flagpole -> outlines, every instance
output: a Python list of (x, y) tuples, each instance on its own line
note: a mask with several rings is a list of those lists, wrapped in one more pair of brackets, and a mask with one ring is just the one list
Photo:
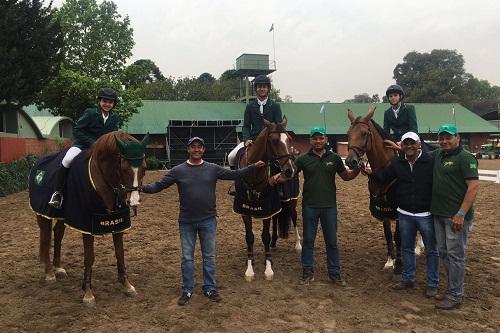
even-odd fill
[(275, 47), (275, 33), (274, 24), (273, 27), (273, 31), (272, 29), (273, 37), (273, 56), (274, 66), (275, 68), (273, 69), (276, 69), (276, 61), (275, 54), (276, 56)]
[(453, 103), (452, 106), (452, 112), (453, 114), (455, 127), (457, 126), (456, 117), (456, 111)]

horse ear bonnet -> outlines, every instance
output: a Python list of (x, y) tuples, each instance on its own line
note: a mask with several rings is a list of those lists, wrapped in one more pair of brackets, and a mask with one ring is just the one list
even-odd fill
[(125, 143), (116, 136), (115, 135), (116, 142), (122, 156), (125, 159), (134, 167), (139, 167), (142, 163), (145, 156), (144, 150), (145, 148), (141, 142), (134, 141), (130, 141)]

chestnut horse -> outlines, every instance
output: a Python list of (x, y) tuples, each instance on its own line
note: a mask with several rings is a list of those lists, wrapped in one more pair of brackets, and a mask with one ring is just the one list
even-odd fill
[[(348, 155), (345, 162), (348, 167), (352, 169), (361, 167), (364, 163), (363, 158), (366, 155), (372, 169), (385, 168), (395, 156), (394, 146), (388, 141), (389, 137), (377, 123), (372, 118), (376, 108), (373, 104), (370, 105), (368, 114), (364, 116), (354, 117), (352, 111), (348, 109), (348, 117), (351, 122), (351, 125), (348, 131)], [(394, 238), (396, 245), (396, 256), (394, 252), (393, 237), (391, 227), (391, 223), (392, 219), (384, 216), (383, 221), (384, 233), (387, 244), (387, 261), (384, 268), (394, 267), (394, 274), (401, 274), (402, 267), (401, 252), (401, 243), (399, 233), (399, 224), (397, 220), (394, 234)], [(391, 184), (387, 184), (380, 186), (369, 178), (368, 186), (371, 198), (378, 199), (385, 197)], [(389, 207), (384, 208), (389, 209)]]
[[(269, 186), (268, 182), (269, 180), (271, 169), (277, 169), (277, 172), (281, 172), (281, 176), (285, 179), (291, 178), (295, 172), (295, 168), (292, 161), (294, 157), (291, 148), (291, 138), (286, 132), (287, 118), (283, 117), (282, 123), (276, 124), (272, 123), (264, 119), (264, 126), (254, 142), (239, 159), (238, 164), (241, 168), (261, 160), (267, 163), (269, 167), (257, 169), (254, 173), (243, 177), (243, 181), (251, 187), (251, 192), (257, 195), (264, 192)], [(247, 249), (247, 267), (244, 278), (248, 281), (253, 281), (255, 274), (253, 268), (253, 264), (254, 256), (253, 252), (254, 236), (252, 229), (252, 216), (248, 215), (241, 215), (245, 226)], [(264, 274), (266, 280), (272, 280), (274, 275), (272, 268), (272, 257), (270, 247), (271, 242), (270, 231), (271, 216), (263, 219), (262, 241), (265, 249), (265, 270)]]
[[(100, 137), (92, 146), (89, 151), (84, 151), (77, 156), (73, 162), (69, 172), (65, 201), (62, 210), (54, 209), (45, 205), (49, 200), (52, 189), (51, 178), (43, 179), (44, 175), (48, 173), (46, 165), (40, 165), (45, 162), (52, 163), (53, 167), (59, 167), (55, 160), (50, 160), (55, 154), (42, 157), (33, 168), (30, 177), (30, 201), (32, 208), (35, 212), (40, 231), (40, 261), (45, 265), (45, 280), (48, 282), (67, 277), (66, 272), (61, 265), (61, 245), (65, 229), (65, 223), (74, 227), (69, 221), (70, 214), (68, 205), (80, 201), (82, 205), (94, 202), (73, 198), (79, 195), (69, 193), (68, 188), (83, 178), (83, 186), (87, 186), (90, 193), (97, 193), (96, 197), (104, 211), (102, 216), (115, 213), (121, 208), (122, 216), (103, 225), (119, 224), (122, 218), (130, 223), (130, 214), (129, 207), (133, 209), (135, 213), (140, 200), (138, 192), (145, 172), (144, 149), (148, 140), (148, 135), (140, 142), (131, 136), (122, 132), (111, 132)], [(95, 307), (95, 298), (92, 291), (91, 279), (94, 260), (94, 233), (85, 229), (95, 227), (86, 226), (76, 230), (82, 231), (84, 250), (84, 264), (85, 268), (82, 288), (84, 292), (83, 303), (88, 306)], [(136, 290), (129, 281), (126, 273), (123, 242), (123, 230), (112, 231), (118, 274), (118, 280), (127, 296), (136, 296)], [(53, 230), (54, 234), (54, 245), (53, 262), (50, 261), (51, 233), (53, 218), (55, 222)], [(82, 160), (83, 169), (88, 172), (88, 180), (83, 173), (75, 170), (75, 164), (78, 160)], [(48, 197), (44, 197), (41, 192), (47, 192)], [(86, 224), (91, 224), (91, 221), (85, 221)]]

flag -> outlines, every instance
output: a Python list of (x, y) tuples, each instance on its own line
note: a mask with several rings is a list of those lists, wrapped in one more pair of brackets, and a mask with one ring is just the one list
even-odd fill
[(455, 109), (453, 105), (452, 107), (452, 111), (451, 112), (454, 117), (455, 115)]
[(325, 105), (322, 105), (320, 109), (320, 114), (323, 114), (324, 113)]
[(274, 23), (273, 23), (270, 28), (269, 31), (270, 32), (274, 30)]
[(498, 114), (500, 114), (500, 104), (496, 105), (498, 106)]

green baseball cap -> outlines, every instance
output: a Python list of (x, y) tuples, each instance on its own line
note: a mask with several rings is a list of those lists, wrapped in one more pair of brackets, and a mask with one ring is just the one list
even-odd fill
[(312, 127), (310, 131), (310, 137), (314, 137), (313, 136), (318, 134), (321, 135), (325, 135), (326, 133), (325, 129), (321, 127)]
[(439, 135), (445, 132), (451, 135), (457, 135), (458, 133), (457, 127), (453, 124), (443, 124), (438, 130), (438, 135)]

